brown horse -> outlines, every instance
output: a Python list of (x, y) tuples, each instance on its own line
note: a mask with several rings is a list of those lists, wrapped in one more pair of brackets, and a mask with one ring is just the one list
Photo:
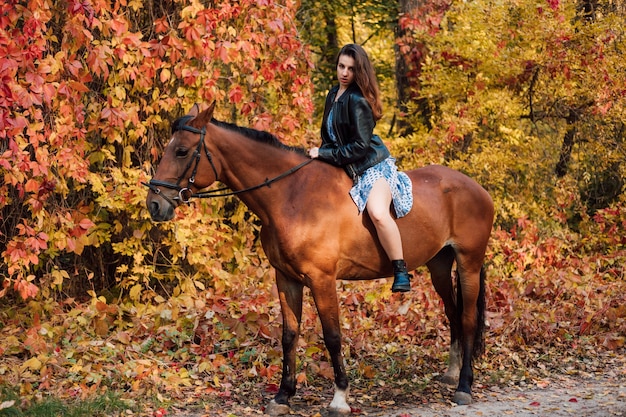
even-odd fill
[[(224, 195), (224, 191), (196, 193), (216, 181), (222, 182), (258, 216), (262, 225), (261, 238), (264, 250), (275, 271), (283, 319), (283, 373), (279, 391), (266, 410), (272, 416), (289, 413), (289, 400), (296, 392), (296, 346), (299, 337), (304, 286), (310, 289), (321, 321), (324, 340), (334, 367), (335, 393), (329, 408), (334, 413), (351, 413), (347, 402), (348, 382), (341, 350), (341, 336), (336, 285), (336, 279), (351, 280), (375, 279), (392, 275), (391, 265), (376, 236), (375, 230), (367, 214), (359, 215), (348, 193), (353, 183), (342, 169), (307, 157), (302, 151), (283, 145), (271, 134), (212, 120), (214, 104), (201, 113), (196, 105), (187, 116), (177, 120), (172, 127), (173, 134), (152, 181), (146, 203), (152, 218), (157, 221), (172, 220), (175, 206), (194, 197)], [(409, 269), (425, 264), (429, 269), (435, 289), (442, 298), (451, 329), (450, 363), (443, 380), (458, 384), (453, 400), (459, 404), (470, 404), (473, 378), (472, 360), (483, 348), (484, 310), (484, 275), (483, 261), (493, 222), (493, 203), (487, 192), (467, 176), (442, 166), (433, 165), (407, 172), (413, 183), (414, 205), (409, 214), (397, 220)], [(453, 283), (452, 268), (456, 261), (458, 280)]]

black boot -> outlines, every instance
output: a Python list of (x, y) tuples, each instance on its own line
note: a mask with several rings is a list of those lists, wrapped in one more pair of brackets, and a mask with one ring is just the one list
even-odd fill
[(394, 277), (394, 281), (392, 287), (392, 292), (406, 292), (410, 291), (410, 280), (411, 276), (408, 274), (405, 261), (401, 259), (402, 260), (394, 260), (392, 261)]

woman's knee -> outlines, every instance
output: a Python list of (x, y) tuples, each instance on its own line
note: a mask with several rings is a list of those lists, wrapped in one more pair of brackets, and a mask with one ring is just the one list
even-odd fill
[(387, 207), (376, 204), (371, 204), (373, 205), (368, 205), (367, 210), (368, 208), (368, 213), (372, 221), (376, 224), (384, 224), (391, 220), (392, 222), (393, 220), (390, 213), (390, 207)]
[(367, 209), (371, 219), (376, 223), (384, 223), (391, 220), (390, 208), (391, 206), (391, 192), (386, 182), (381, 179), (374, 186), (367, 201)]

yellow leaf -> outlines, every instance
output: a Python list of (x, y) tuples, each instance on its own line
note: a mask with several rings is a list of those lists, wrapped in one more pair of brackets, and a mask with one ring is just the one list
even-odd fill
[(117, 86), (113, 89), (113, 93), (118, 99), (123, 100), (126, 98), (126, 91), (123, 87), (119, 86)]
[(140, 284), (136, 284), (130, 289), (130, 293), (129, 294), (132, 300), (138, 300), (142, 289), (142, 287)]
[(204, 361), (200, 363), (198, 367), (198, 371), (201, 373), (207, 371), (207, 370), (212, 368), (212, 364), (208, 361)]
[(34, 371), (41, 369), (42, 365), (42, 362), (36, 357), (32, 357), (32, 358), (28, 360), (23, 363), (21, 369), (23, 370), (27, 369), (36, 370)]
[(160, 80), (162, 83), (166, 83), (170, 78), (171, 77), (171, 73), (169, 69), (165, 68), (161, 70), (160, 76)]

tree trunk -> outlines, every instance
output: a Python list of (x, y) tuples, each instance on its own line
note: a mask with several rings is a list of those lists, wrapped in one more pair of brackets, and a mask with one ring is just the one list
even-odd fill
[(404, 28), (400, 21), (402, 16), (411, 14), (411, 11), (417, 8), (418, 4), (417, 0), (399, 0), (398, 7), (399, 12), (395, 27), (395, 33), (396, 41), (394, 45), (395, 59), (395, 72), (397, 96), (397, 112), (401, 114), (395, 114), (393, 119), (397, 125), (397, 131), (403, 136), (411, 133), (411, 127), (405, 116), (408, 111), (408, 105), (411, 95), (411, 84), (409, 78), (409, 65), (406, 60), (411, 56), (406, 54), (401, 50), (401, 46), (408, 46), (410, 43), (410, 32)]
[(336, 15), (334, 7), (329, 7), (324, 14), (326, 22), (326, 44), (323, 53), (323, 58), (324, 73), (328, 73), (332, 77), (334, 77), (334, 72), (336, 56), (339, 50), (336, 20)]
[(559, 160), (555, 168), (555, 174), (560, 178), (566, 175), (571, 157), (571, 153), (573, 148), (574, 140), (577, 131), (576, 122), (578, 121), (579, 117), (576, 111), (571, 110), (566, 120), (568, 125), (568, 128), (564, 136), (559, 158)]
[[(432, 22), (440, 20), (450, 6), (450, 3), (437, 0), (398, 0), (398, 17), (395, 28), (396, 44), (395, 43), (396, 66), (395, 71), (396, 79), (398, 115), (397, 120), (397, 131), (402, 136), (410, 134), (413, 129), (407, 120), (416, 120), (428, 129), (432, 127), (430, 123), (430, 109), (427, 100), (418, 98), (420, 94), (420, 83), (421, 69), (427, 50), (425, 42), (415, 38), (410, 29), (404, 24), (402, 20), (419, 19), (420, 26), (429, 27), (431, 31), (435, 29)], [(415, 111), (417, 114), (406, 117), (408, 111)]]

